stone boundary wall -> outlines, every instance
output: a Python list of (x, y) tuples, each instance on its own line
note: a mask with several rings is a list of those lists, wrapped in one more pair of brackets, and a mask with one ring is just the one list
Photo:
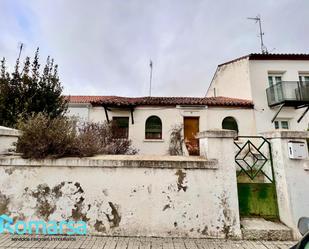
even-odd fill
[[(0, 160), (0, 213), (5, 214), (17, 220), (32, 220), (43, 219), (47, 221), (76, 220), (83, 220), (87, 222), (88, 234), (105, 235), (140, 236), (181, 237), (214, 237), (218, 238), (233, 237), (240, 238), (235, 169), (217, 159), (205, 159), (205, 157), (183, 157), (169, 156), (163, 157), (141, 156), (99, 156), (92, 158), (70, 158), (50, 160), (28, 160), (13, 156), (2, 156)], [(232, 138), (219, 138), (223, 144), (232, 142)]]
[(193, 156), (189, 157), (183, 156), (165, 156), (133, 155), (135, 156), (127, 155), (99, 155), (101, 156), (87, 157), (82, 158), (74, 157), (55, 159), (30, 160), (19, 157), (20, 156), (0, 157), (0, 166), (18, 166), (41, 167), (41, 166), (48, 167), (91, 167), (114, 168), (165, 168), (202, 169), (218, 169), (218, 160), (212, 159), (207, 160), (203, 157)]

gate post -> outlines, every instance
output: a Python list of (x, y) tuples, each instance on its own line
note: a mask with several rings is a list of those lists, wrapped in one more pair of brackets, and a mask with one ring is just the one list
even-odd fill
[[(237, 135), (236, 131), (228, 130), (208, 130), (199, 133), (197, 137), (199, 138), (200, 148), (200, 155), (205, 157), (209, 159), (218, 159), (218, 169), (217, 175), (220, 182), (220, 191), (214, 187), (213, 194), (218, 196), (224, 204), (222, 208), (223, 215), (225, 218), (226, 227), (228, 227), (230, 231), (229, 235), (237, 238), (241, 238), (240, 222), (238, 202), (237, 185), (236, 172), (236, 168), (234, 159), (235, 155), (234, 143), (234, 139)], [(223, 199), (221, 198), (223, 195)]]
[(306, 139), (309, 138), (309, 132), (305, 131), (298, 131), (278, 130), (276, 131), (266, 132), (261, 134), (270, 141), (272, 152), (274, 173), (277, 195), (279, 215), (281, 221), (293, 230), (294, 239), (300, 237), (297, 227), (298, 219), (303, 216), (309, 217), (309, 170), (308, 151), (306, 151), (307, 158), (303, 159), (291, 159), (289, 153), (288, 142), (301, 142), (305, 148), (307, 150), (307, 143)]

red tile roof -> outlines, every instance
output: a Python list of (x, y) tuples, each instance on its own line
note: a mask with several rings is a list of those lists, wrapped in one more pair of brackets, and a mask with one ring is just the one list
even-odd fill
[(156, 106), (195, 105), (220, 106), (228, 106), (253, 108), (253, 102), (249, 100), (233, 98), (225, 97), (203, 97), (205, 98), (197, 97), (130, 97), (108, 96), (66, 96), (66, 97), (70, 103), (90, 103), (94, 105), (111, 106), (117, 106), (121, 107), (130, 106), (142, 106), (140, 105)]
[(232, 63), (243, 59), (256, 60), (309, 60), (309, 54), (284, 54), (286, 53), (278, 54), (274, 54), (270, 53), (266, 54), (258, 53), (250, 53), (252, 54), (245, 55), (227, 62), (220, 64), (219, 63), (219, 67), (224, 65)]
[(102, 99), (106, 99), (110, 97), (112, 98), (114, 96), (88, 96), (90, 95), (86, 96), (80, 95), (76, 96), (72, 95), (74, 96), (65, 96), (66, 99), (71, 103), (89, 103), (101, 100)]

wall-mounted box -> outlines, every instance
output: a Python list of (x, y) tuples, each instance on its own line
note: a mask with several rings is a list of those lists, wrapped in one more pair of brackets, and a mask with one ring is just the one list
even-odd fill
[(288, 143), (288, 150), (289, 158), (294, 159), (306, 159), (308, 156), (308, 150), (307, 145), (305, 142), (297, 141), (291, 141), (289, 142)]

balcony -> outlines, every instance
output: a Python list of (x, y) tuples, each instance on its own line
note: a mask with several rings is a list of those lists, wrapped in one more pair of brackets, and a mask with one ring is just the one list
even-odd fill
[(271, 107), (284, 104), (286, 106), (290, 106), (297, 107), (309, 104), (309, 83), (308, 81), (304, 82), (298, 82), (285, 81), (278, 83), (266, 89), (268, 104)]

